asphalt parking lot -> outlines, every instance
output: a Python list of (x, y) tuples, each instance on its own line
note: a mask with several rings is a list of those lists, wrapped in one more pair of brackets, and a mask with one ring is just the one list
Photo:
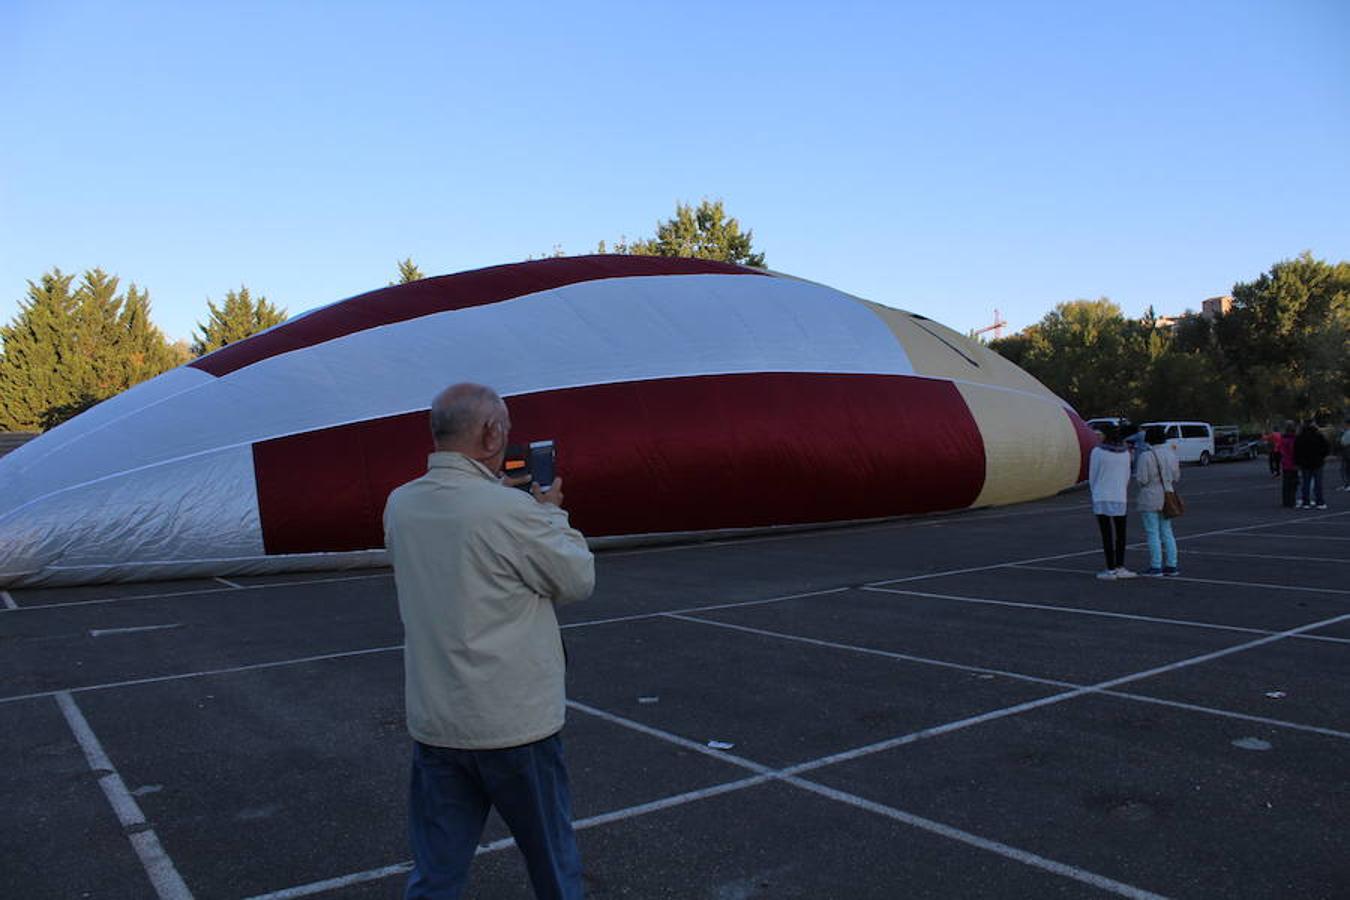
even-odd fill
[[(1347, 897), (1350, 880), (1350, 494), (1332, 492), (1327, 512), (1279, 509), (1277, 484), (1260, 461), (1184, 470), (1188, 514), (1179, 522), (1181, 578), (1101, 582), (1098, 536), (1082, 491), (1012, 508), (722, 542), (601, 552), (596, 596), (564, 611), (571, 705), (565, 736), (590, 897), (761, 897)], [(10, 591), (0, 612), (1, 897), (396, 898), (408, 866), (403, 800), (410, 746), (402, 722), (401, 631), (388, 571)], [(472, 897), (529, 897), (525, 872), (503, 826), (492, 819), (474, 868)], [(1135, 546), (1128, 563), (1143, 569), (1146, 554)]]

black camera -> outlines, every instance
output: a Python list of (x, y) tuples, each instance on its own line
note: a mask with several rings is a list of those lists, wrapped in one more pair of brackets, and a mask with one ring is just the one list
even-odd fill
[(538, 484), (543, 491), (549, 490), (555, 478), (555, 463), (556, 457), (555, 444), (553, 440), (532, 441), (528, 446), (514, 445), (508, 447), (503, 464), (503, 474), (508, 477), (530, 476), (530, 480), (515, 486), (529, 493), (533, 484)]

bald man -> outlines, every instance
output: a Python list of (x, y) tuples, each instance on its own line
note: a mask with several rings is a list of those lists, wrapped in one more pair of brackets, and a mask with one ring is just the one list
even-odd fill
[(500, 475), (511, 424), (506, 405), (492, 389), (478, 384), (456, 384), (442, 391), (433, 401), (430, 419), (436, 449), (429, 457), (427, 474), (392, 491), (385, 507), (384, 527), (405, 633), (405, 694), (408, 730), (414, 740), (409, 813), (414, 866), (405, 890), (405, 898), (459, 898), (490, 807), (496, 807), (523, 852), (536, 898), (581, 898), (581, 861), (572, 828), (570, 793), (559, 733), (565, 720), (564, 655), (554, 607), (589, 597), (594, 587), (593, 557), (564, 510), (561, 477), (544, 493), (534, 484), (531, 495), (504, 485)]

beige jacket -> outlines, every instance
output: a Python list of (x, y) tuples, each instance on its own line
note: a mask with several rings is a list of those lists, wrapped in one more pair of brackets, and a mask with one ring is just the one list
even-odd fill
[(1151, 445), (1139, 454), (1136, 469), (1136, 478), (1140, 486), (1137, 497), (1136, 506), (1139, 510), (1156, 512), (1162, 509), (1164, 491), (1172, 489), (1181, 479), (1180, 465), (1174, 452), (1165, 444)]
[(430, 454), (427, 474), (392, 491), (384, 512), (385, 541), (394, 570), (400, 612), (405, 632), (405, 690), (408, 730), (415, 739), (426, 744), (463, 749), (488, 749), (518, 746), (559, 732), (564, 722), (564, 657), (554, 606), (587, 598), (594, 588), (594, 563), (583, 536), (569, 525), (566, 511), (499, 484), (489, 469), (457, 452), (437, 452)]

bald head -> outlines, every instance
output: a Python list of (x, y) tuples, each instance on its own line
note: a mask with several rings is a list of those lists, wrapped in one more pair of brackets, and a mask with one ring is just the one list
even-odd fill
[(430, 425), (437, 450), (459, 452), (485, 463), (504, 453), (510, 423), (505, 404), (493, 389), (480, 384), (460, 383), (446, 388), (433, 399), (430, 414)]

